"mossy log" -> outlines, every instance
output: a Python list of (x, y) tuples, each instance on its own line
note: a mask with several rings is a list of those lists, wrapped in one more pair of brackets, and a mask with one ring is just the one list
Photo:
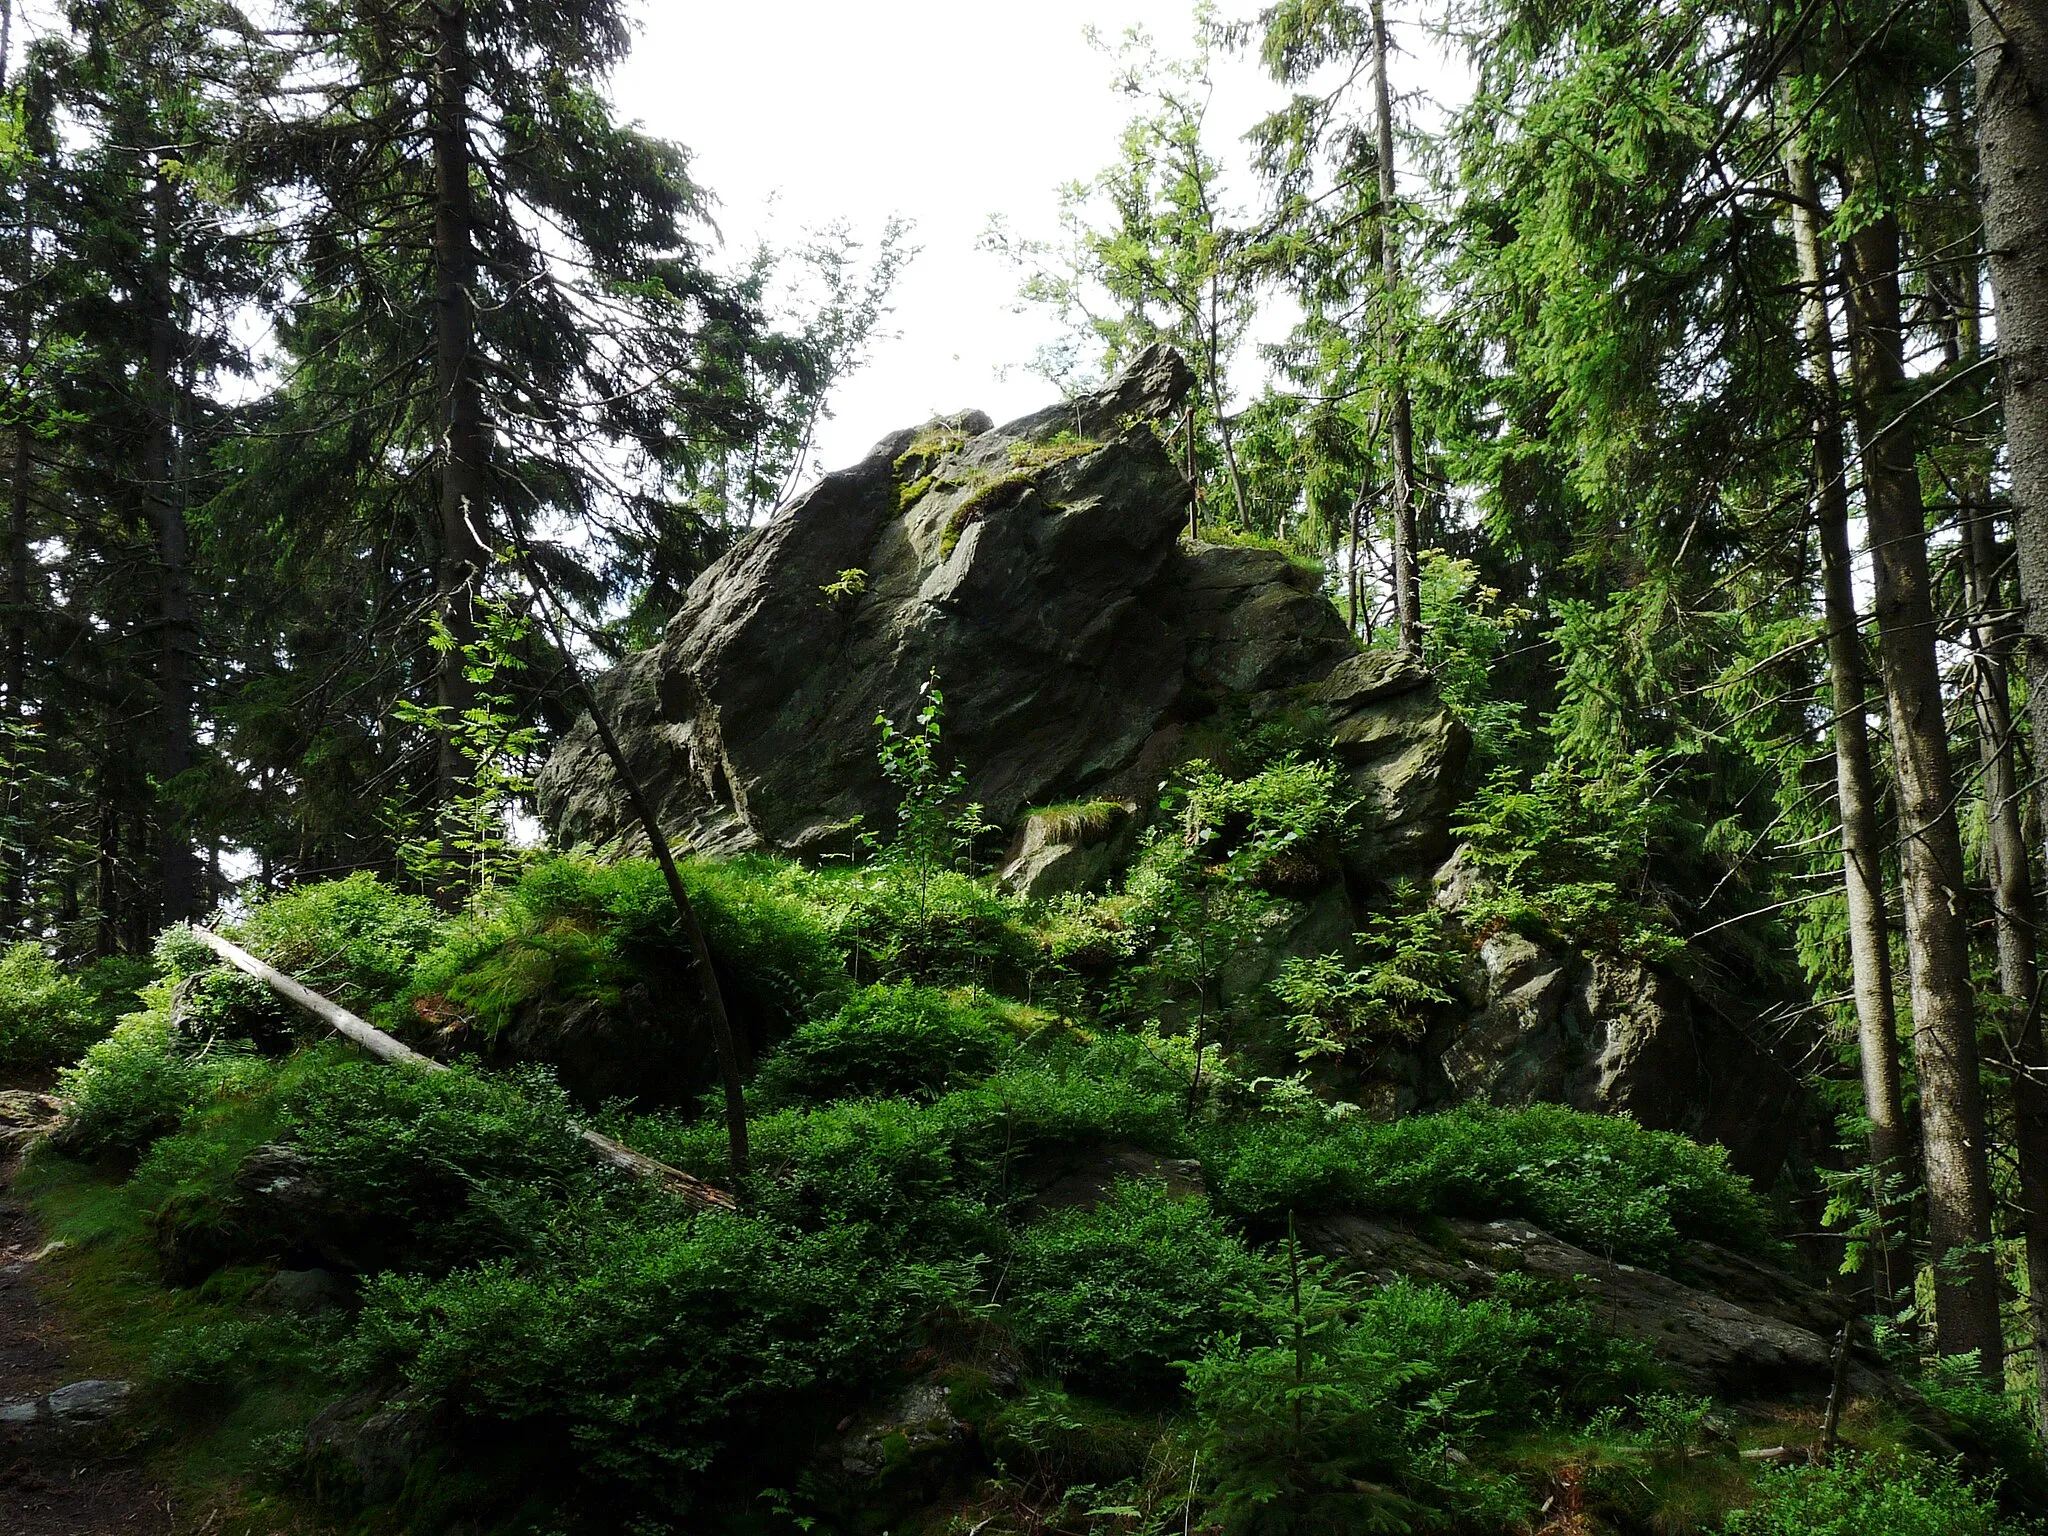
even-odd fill
[[(214, 932), (195, 926), (198, 937), (225, 961), (268, 985), (276, 993), (311, 1014), (383, 1062), (430, 1071), (447, 1071), (447, 1066), (420, 1053), (326, 997), (272, 967)], [(735, 1197), (679, 1169), (635, 1151), (601, 1133), (577, 1125), (576, 1132), (603, 1162), (655, 1185), (693, 1205), (705, 1209), (736, 1209)]]

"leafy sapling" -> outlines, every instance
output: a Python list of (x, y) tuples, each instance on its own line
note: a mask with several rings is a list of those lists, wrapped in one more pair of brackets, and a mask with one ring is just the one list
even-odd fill
[(875, 723), (880, 735), (877, 755), (884, 775), (900, 794), (897, 835), (885, 858), (909, 874), (916, 894), (919, 922), (928, 920), (933, 879), (952, 866), (964, 836), (969, 843), (987, 829), (978, 805), (956, 810), (966, 791), (966, 775), (956, 763), (950, 770), (940, 764), (940, 749), (944, 726), (945, 700), (935, 668), (920, 688), (920, 706), (910, 729), (899, 730), (886, 714), (878, 714)]

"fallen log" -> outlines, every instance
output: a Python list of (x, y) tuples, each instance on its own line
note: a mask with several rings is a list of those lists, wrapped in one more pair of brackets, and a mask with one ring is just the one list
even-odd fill
[[(274, 992), (316, 1017), (381, 1061), (435, 1072), (448, 1070), (447, 1066), (419, 1052), (208, 929), (195, 925), (193, 932), (219, 956), (238, 969), (266, 983)], [(737, 1209), (733, 1195), (591, 1129), (571, 1126), (603, 1163), (660, 1187), (688, 1203), (703, 1209)]]

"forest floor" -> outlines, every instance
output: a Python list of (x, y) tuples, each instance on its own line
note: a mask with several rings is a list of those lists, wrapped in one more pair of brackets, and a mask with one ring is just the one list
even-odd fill
[[(119, 1414), (106, 1424), (69, 1429), (47, 1422), (0, 1422), (0, 1526), (12, 1536), (106, 1536), (177, 1529), (173, 1503), (128, 1440)], [(27, 1204), (14, 1189), (22, 1155), (17, 1145), (0, 1150), (0, 1405), (31, 1400), (93, 1374), (74, 1365), (80, 1352), (65, 1330), (61, 1307), (47, 1292), (48, 1282), (38, 1268), (45, 1262), (45, 1240)]]

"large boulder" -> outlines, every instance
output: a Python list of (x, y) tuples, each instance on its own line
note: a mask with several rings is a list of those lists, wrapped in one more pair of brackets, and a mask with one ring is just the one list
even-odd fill
[[(1107, 877), (1168, 770), (1200, 747), (1202, 724), (1218, 717), (1296, 714), (1328, 726), (1381, 826), (1356, 875), (1423, 872), (1447, 850), (1447, 816), (1466, 741), (1422, 667), (1396, 657), (1362, 654), (1311, 571), (1270, 549), (1185, 540), (1190, 489), (1152, 424), (1172, 413), (1188, 387), (1187, 365), (1169, 348), (1153, 347), (1107, 390), (998, 427), (978, 412), (943, 418), (885, 437), (860, 464), (829, 475), (740, 542), (695, 582), (660, 645), (629, 658), (599, 683), (599, 695), (667, 833), (706, 853), (767, 849), (802, 855), (843, 850), (856, 828), (889, 826), (897, 797), (876, 762), (877, 716), (907, 725), (934, 673), (946, 694), (946, 746), (987, 818), (1013, 835), (1014, 884), (1039, 894)], [(587, 719), (560, 746), (539, 781), (540, 812), (563, 844), (637, 848), (643, 841)], [(1125, 808), (1116, 816), (1077, 817), (1074, 849), (1028, 829), (1028, 811), (1050, 805)]]
[[(1503, 928), (1471, 935), (1475, 953), (1464, 981), (1471, 1010), (1433, 1033), (1422, 1049), (1436, 1064), (1435, 1096), (1515, 1108), (1548, 1101), (1595, 1113), (1626, 1114), (1649, 1128), (1678, 1131), (1726, 1146), (1737, 1169), (1768, 1184), (1798, 1132), (1805, 1101), (1798, 1077), (1755, 1023), (1755, 1015), (1672, 969), (1627, 956), (1532, 937)], [(1434, 875), (1435, 900), (1460, 923), (1490, 883), (1462, 847)], [(1393, 1108), (1424, 1107), (1432, 1097), (1428, 1073), (1418, 1073), (1423, 1088)]]

